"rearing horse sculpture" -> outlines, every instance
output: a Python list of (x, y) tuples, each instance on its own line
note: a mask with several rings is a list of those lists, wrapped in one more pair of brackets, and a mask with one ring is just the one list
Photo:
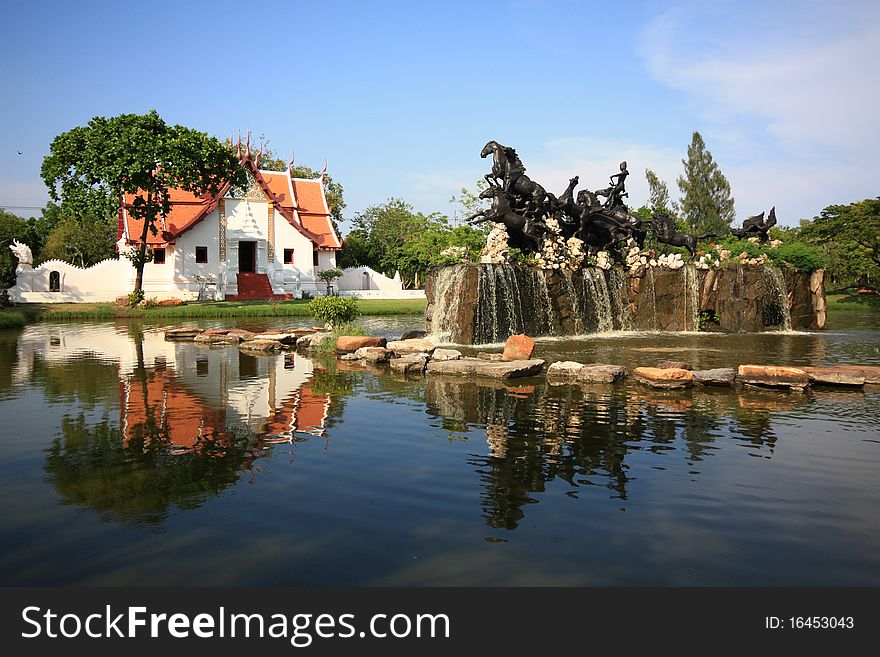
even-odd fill
[(678, 233), (676, 229), (674, 220), (667, 214), (659, 213), (650, 219), (658, 242), (686, 248), (690, 254), (692, 260), (695, 256), (697, 242), (706, 238), (715, 236), (715, 233), (709, 232), (699, 235)]
[[(492, 199), (492, 206), (488, 209), (472, 215), (465, 220), (469, 223), (499, 222), (505, 225), (512, 247), (523, 249), (532, 249), (536, 252), (541, 251), (541, 236), (534, 220), (516, 213), (510, 205), (508, 193), (498, 186), (486, 188), (479, 196), (483, 199)], [(480, 220), (475, 217), (482, 217)]]
[(480, 154), (482, 158), (493, 155), (493, 165), (491, 174), (483, 176), (489, 184), (495, 186), (499, 185), (504, 191), (526, 198), (526, 203), (522, 213), (537, 217), (542, 209), (547, 194), (545, 189), (525, 175), (525, 167), (513, 148), (504, 146), (493, 140), (485, 145)]

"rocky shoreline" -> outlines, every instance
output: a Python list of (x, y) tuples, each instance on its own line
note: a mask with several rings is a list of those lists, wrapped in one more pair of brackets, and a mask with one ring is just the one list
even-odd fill
[[(652, 366), (636, 367), (631, 370), (619, 365), (558, 361), (548, 365), (543, 359), (531, 357), (536, 343), (528, 336), (516, 335), (509, 338), (502, 353), (480, 353), (476, 356), (465, 356), (459, 350), (441, 347), (419, 331), (415, 337), (408, 335), (405, 339), (388, 341), (384, 338), (363, 336), (341, 336), (337, 338), (335, 351), (338, 359), (358, 364), (386, 367), (392, 372), (417, 375), (444, 375), (486, 378), (500, 380), (543, 376), (551, 386), (586, 383), (616, 383), (630, 378), (647, 387), (662, 389), (683, 389), (698, 386), (750, 386), (801, 391), (814, 385), (853, 388), (880, 384), (880, 365), (788, 366), (751, 364), (694, 371), (686, 361), (661, 361)], [(332, 335), (321, 326), (308, 329), (294, 328), (257, 333), (243, 330), (208, 330), (197, 328), (168, 329), (164, 339), (174, 341), (188, 341), (205, 348), (225, 348), (233, 346), (253, 355), (265, 354), (269, 355), (291, 350), (313, 352)]]

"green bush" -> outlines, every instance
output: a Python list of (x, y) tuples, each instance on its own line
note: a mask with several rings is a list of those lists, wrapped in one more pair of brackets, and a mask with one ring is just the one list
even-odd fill
[(337, 339), (341, 336), (363, 336), (367, 335), (363, 328), (357, 324), (349, 323), (344, 323), (334, 326), (333, 330), (328, 337), (321, 342), (318, 348), (318, 353), (336, 353), (336, 345)]
[(767, 254), (773, 264), (780, 266), (784, 264), (801, 271), (811, 272), (825, 267), (825, 257), (817, 248), (801, 242), (787, 242), (775, 249), (767, 249)]
[(346, 323), (350, 323), (360, 314), (357, 299), (352, 297), (324, 296), (312, 299), (309, 303), (309, 307), (313, 315), (334, 327)]
[(127, 298), (129, 306), (133, 307), (138, 305), (144, 298), (144, 294), (143, 290), (137, 290), (128, 294)]

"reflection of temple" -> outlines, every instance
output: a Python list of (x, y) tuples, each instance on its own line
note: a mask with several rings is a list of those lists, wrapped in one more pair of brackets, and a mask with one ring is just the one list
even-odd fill
[(191, 448), (202, 438), (222, 436), (232, 426), (241, 425), (264, 437), (263, 442), (291, 442), (297, 432), (324, 436), (331, 396), (314, 390), (312, 361), (290, 352), (280, 357), (256, 357), (231, 349), (208, 349), (185, 343), (166, 342), (160, 330), (131, 333), (127, 324), (105, 332), (98, 341), (89, 326), (66, 325), (62, 327), (47, 325), (27, 326), (19, 342), (18, 364), (14, 375), (21, 380), (29, 378), (36, 359), (66, 363), (78, 357), (98, 359), (117, 371), (120, 430), (130, 439), (130, 428), (143, 423), (148, 417), (167, 429), (170, 441), (176, 448)]

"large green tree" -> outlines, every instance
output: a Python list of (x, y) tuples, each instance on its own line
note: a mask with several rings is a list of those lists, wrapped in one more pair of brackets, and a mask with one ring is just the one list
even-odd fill
[(95, 117), (84, 126), (77, 127), (56, 137), (50, 146), (50, 154), (43, 161), (41, 173), (53, 199), (61, 202), (64, 214), (74, 217), (111, 217), (123, 193), (133, 195), (134, 199), (128, 211), (132, 218), (144, 221), (139, 244), (132, 261), (137, 271), (135, 291), (142, 291), (144, 265), (147, 260), (147, 237), (158, 233), (158, 220), (172, 209), (168, 190), (176, 188), (199, 194), (217, 194), (226, 181), (238, 186), (245, 183), (245, 175), (234, 154), (217, 139), (197, 130), (178, 125), (168, 125), (154, 110), (145, 115), (125, 114), (113, 118)]
[(32, 222), (24, 218), (6, 211), (0, 208), (0, 289), (5, 289), (16, 284), (15, 270), (18, 262), (9, 247), (14, 239), (28, 245), (35, 257), (39, 251), (40, 240)]
[(729, 183), (714, 160), (699, 132), (694, 131), (688, 150), (687, 158), (682, 160), (684, 167), (684, 175), (680, 176), (677, 181), (682, 195), (681, 204), (682, 218), (690, 232), (695, 233), (711, 232), (720, 235), (728, 234), (731, 222), (735, 219), (734, 201)]
[(355, 216), (353, 220), (354, 228), (343, 243), (343, 250), (340, 256), (340, 266), (368, 265), (389, 275), (399, 270), (404, 285), (418, 287), (423, 280), (423, 275), (430, 267), (446, 262), (447, 257), (441, 253), (450, 247), (463, 247), (468, 257), (474, 259), (485, 244), (485, 232), (468, 225), (452, 227), (447, 217), (439, 213), (425, 214), (415, 211), (412, 206), (401, 199), (391, 199), (384, 204), (372, 206)]
[(822, 210), (820, 215), (810, 220), (803, 220), (799, 230), (800, 236), (807, 242), (821, 249), (826, 255), (832, 275), (839, 280), (855, 281), (869, 276), (874, 277), (880, 276), (880, 198), (863, 200), (847, 205), (831, 205)]
[(655, 172), (650, 169), (646, 169), (646, 177), (649, 187), (650, 198), (648, 207), (655, 214), (661, 213), (677, 218), (680, 211), (678, 204), (670, 199), (669, 189), (667, 184), (657, 176)]

